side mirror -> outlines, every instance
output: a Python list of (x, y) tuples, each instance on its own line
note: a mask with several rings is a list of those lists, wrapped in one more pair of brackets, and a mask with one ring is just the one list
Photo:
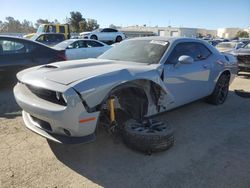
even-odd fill
[(194, 60), (192, 57), (185, 55), (183, 55), (178, 58), (179, 63), (184, 64), (191, 64), (195, 61)]
[(73, 45), (69, 45), (66, 49), (73, 49)]

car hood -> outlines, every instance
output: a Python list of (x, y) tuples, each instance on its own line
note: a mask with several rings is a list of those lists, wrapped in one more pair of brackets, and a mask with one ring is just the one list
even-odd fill
[(88, 35), (92, 32), (83, 32), (81, 33), (79, 34), (81, 35)]
[(29, 80), (35, 79), (52, 81), (61, 84), (65, 85), (69, 85), (73, 83), (86, 80), (91, 78), (109, 74), (116, 74), (120, 71), (127, 71), (131, 74), (134, 74), (151, 70), (156, 69), (157, 65), (149, 65), (141, 63), (129, 62), (123, 62), (110, 60), (96, 59), (87, 59), (84, 60), (65, 61), (32, 68), (19, 72), (17, 76), (20, 81), (25, 82)]

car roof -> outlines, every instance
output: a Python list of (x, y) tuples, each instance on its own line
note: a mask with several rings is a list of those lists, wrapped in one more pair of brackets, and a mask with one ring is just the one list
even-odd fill
[(52, 49), (52, 48), (44, 44), (40, 43), (39, 42), (24, 38), (20, 37), (5, 35), (0, 35), (0, 39), (13, 39), (26, 42), (31, 43), (36, 43), (34, 44), (38, 45), (45, 47), (50, 48)]
[(33, 36), (47, 35), (65, 35), (62, 33), (52, 33), (40, 32), (42, 33), (37, 33)]
[(129, 39), (130, 40), (152, 40), (167, 41), (171, 43), (176, 42), (174, 41), (193, 42), (198, 42), (196, 41), (204, 43), (206, 41), (204, 41), (200, 39), (195, 38), (181, 37), (169, 37), (155, 36), (151, 36), (149, 37), (140, 37)]
[(211, 51), (214, 53), (219, 53), (219, 52), (215, 47), (211, 45), (207, 42), (201, 39), (196, 38), (180, 37), (169, 37), (155, 36), (152, 36), (148, 37), (141, 37), (129, 39), (127, 40), (151, 40), (166, 41), (170, 43), (171, 45), (175, 43), (184, 42), (198, 42), (206, 46)]

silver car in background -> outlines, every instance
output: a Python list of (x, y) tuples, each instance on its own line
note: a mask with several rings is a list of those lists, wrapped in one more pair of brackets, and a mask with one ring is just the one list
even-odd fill
[(19, 72), (17, 76), (19, 81), (14, 89), (14, 94), (17, 102), (23, 110), (23, 118), (26, 126), (33, 131), (47, 138), (60, 143), (76, 143), (89, 141), (95, 139), (95, 131), (104, 112), (110, 110), (107, 104), (111, 97), (115, 100), (115, 108), (125, 112), (135, 119), (147, 117), (169, 110), (202, 98), (206, 98), (209, 102), (217, 105), (223, 104), (227, 97), (229, 85), (234, 79), (237, 72), (237, 60), (233, 55), (227, 54), (223, 54), (206, 42), (196, 39), (184, 38), (145, 37), (147, 38), (137, 38), (124, 41), (107, 51), (97, 59), (80, 60), (61, 62), (32, 68)]
[(241, 42), (231, 41), (233, 42), (222, 42), (216, 45), (216, 48), (221, 52), (231, 52), (240, 48), (244, 46), (245, 44)]

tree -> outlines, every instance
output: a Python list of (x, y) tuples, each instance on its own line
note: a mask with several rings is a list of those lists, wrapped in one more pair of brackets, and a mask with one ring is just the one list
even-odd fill
[(60, 24), (60, 22), (56, 19), (53, 21), (51, 22), (54, 24)]
[(41, 18), (37, 20), (35, 24), (36, 29), (37, 28), (42, 24), (48, 24), (52, 23), (47, 20), (49, 19), (41, 19)]
[(117, 29), (117, 26), (113, 24), (111, 24), (110, 23), (109, 28), (116, 29)]
[(6, 17), (6, 21), (4, 22), (0, 21), (0, 32), (5, 32), (16, 33), (20, 32), (21, 33), (26, 33), (35, 32), (35, 29), (32, 23), (33, 22), (31, 22), (27, 20), (23, 20), (21, 23), (20, 21), (15, 19), (12, 17)]
[(22, 25), (21, 23), (22, 27), (22, 32), (27, 33), (32, 33), (36, 31), (35, 27), (34, 29), (33, 23), (27, 20), (23, 20)]
[(238, 31), (236, 35), (236, 37), (241, 38), (249, 38), (249, 33), (245, 31)]
[(9, 16), (10, 17), (6, 17), (6, 21), (2, 24), (2, 32), (21, 32), (22, 30), (22, 26), (19, 20), (15, 20), (14, 18)]
[(88, 19), (87, 24), (87, 25), (86, 31), (91, 31), (99, 28), (99, 23), (98, 25), (97, 20), (93, 19)]
[[(75, 32), (80, 32), (80, 25), (81, 25), (81, 29), (84, 29), (84, 24), (85, 26), (86, 19), (81, 16), (83, 15), (79, 12), (76, 12), (72, 11), (71, 13), (70, 11), (70, 14), (71, 18), (70, 16), (69, 20), (71, 27), (72, 31)], [(81, 21), (81, 24), (80, 23)]]
[(3, 27), (3, 23), (0, 19), (0, 33), (2, 31)]
[(79, 32), (81, 32), (86, 31), (88, 26), (87, 27), (87, 22), (85, 21), (80, 21), (79, 24)]

